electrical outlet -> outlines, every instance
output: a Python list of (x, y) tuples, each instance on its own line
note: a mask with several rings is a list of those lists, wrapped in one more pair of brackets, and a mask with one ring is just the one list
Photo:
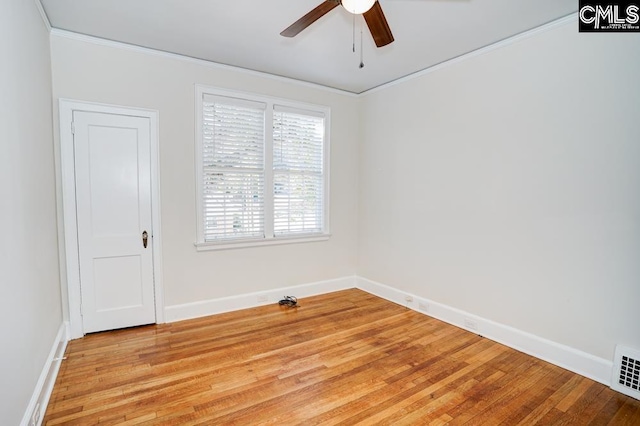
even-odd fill
[(427, 303), (423, 303), (421, 301), (418, 305), (419, 310), (426, 312), (430, 311), (429, 310), (429, 305)]
[(257, 298), (257, 302), (260, 303), (264, 303), (268, 302), (268, 296), (266, 295), (259, 295)]
[(464, 321), (464, 327), (470, 330), (478, 331), (478, 323), (475, 321), (468, 318), (465, 318)]
[(413, 297), (409, 295), (406, 295), (405, 297), (405, 301), (409, 303), (412, 302), (413, 302)]

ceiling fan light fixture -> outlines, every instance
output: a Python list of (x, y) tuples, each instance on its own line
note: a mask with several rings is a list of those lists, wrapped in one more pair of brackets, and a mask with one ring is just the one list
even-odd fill
[(353, 14), (362, 14), (366, 12), (372, 8), (376, 0), (342, 0), (341, 3), (344, 8), (349, 12)]

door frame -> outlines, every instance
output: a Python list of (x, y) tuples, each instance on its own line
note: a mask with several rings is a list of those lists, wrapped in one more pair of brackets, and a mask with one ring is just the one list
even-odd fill
[(164, 300), (162, 266), (160, 205), (158, 111), (146, 109), (59, 98), (60, 147), (61, 155), (61, 183), (63, 218), (64, 254), (61, 258), (61, 267), (66, 268), (66, 292), (68, 297), (69, 335), (72, 340), (84, 336), (81, 303), (81, 287), (77, 226), (74, 146), (72, 124), (73, 111), (92, 112), (148, 118), (150, 123), (151, 193), (152, 234), (153, 264), (153, 275), (156, 323), (164, 323)]

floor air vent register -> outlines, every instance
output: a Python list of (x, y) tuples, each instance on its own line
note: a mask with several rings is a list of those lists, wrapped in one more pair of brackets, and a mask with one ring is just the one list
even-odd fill
[(611, 388), (617, 391), (634, 398), (640, 400), (640, 351), (620, 345), (617, 345), (616, 347)]

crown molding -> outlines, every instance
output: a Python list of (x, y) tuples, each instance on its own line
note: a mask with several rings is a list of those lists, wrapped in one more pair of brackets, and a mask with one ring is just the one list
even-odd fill
[(126, 50), (190, 63), (221, 70), (240, 72), (245, 74), (332, 93), (355, 98), (363, 97), (412, 80), (472, 58), (503, 48), (557, 28), (577, 21), (578, 17), (577, 12), (513, 36), (507, 38), (424, 69), (364, 91), (356, 93), (319, 84), (245, 68), (215, 62), (202, 59), (130, 44), (101, 38), (55, 28), (51, 28), (48, 18), (39, 0), (35, 0), (44, 21), (52, 36), (60, 37), (97, 45)]
[(34, 1), (42, 19), (45, 26), (48, 32), (51, 33), (52, 29), (49, 19), (40, 0), (34, 0)]
[(537, 35), (577, 21), (578, 15), (576, 12), (566, 16), (534, 28), (483, 47), (437, 64), (373, 88), (359, 93), (359, 97), (379, 92), (390, 87), (401, 84), (453, 65), (466, 60), (474, 58), (528, 39)]
[(202, 59), (154, 49), (96, 37), (64, 30), (53, 28), (51, 31), (51, 36), (69, 39), (82, 42), (124, 50), (181, 61), (220, 70), (239, 72), (244, 74), (314, 89), (350, 97), (359, 97), (355, 93), (322, 85), (305, 81), (249, 69), (210, 61)]

